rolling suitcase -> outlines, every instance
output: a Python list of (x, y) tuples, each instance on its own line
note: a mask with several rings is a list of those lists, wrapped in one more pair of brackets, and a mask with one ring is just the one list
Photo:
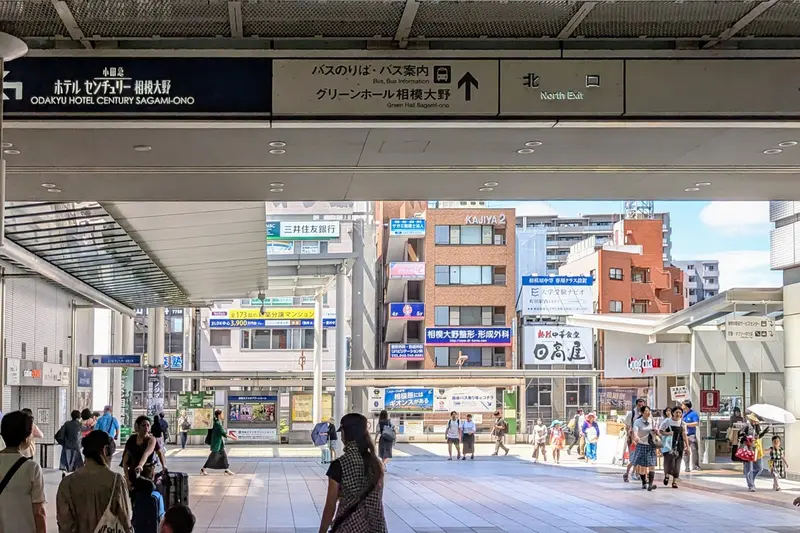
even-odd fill
[(321, 464), (329, 464), (331, 461), (331, 452), (327, 444), (320, 448), (321, 450)]
[(161, 492), (164, 499), (164, 504), (166, 510), (176, 505), (189, 505), (189, 479), (187, 473), (169, 471), (167, 475), (161, 478)]

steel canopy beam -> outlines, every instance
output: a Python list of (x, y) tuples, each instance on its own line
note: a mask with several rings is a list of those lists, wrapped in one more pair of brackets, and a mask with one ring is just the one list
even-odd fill
[(561, 40), (565, 40), (571, 37), (575, 30), (583, 21), (596, 5), (597, 1), (588, 1), (583, 3), (580, 7), (556, 37)]
[(73, 39), (80, 42), (86, 49), (92, 49), (93, 47), (80, 28), (75, 19), (74, 16), (66, 2), (62, 0), (51, 0), (53, 6), (71, 37)]
[(232, 38), (244, 38), (243, 31), (242, 6), (241, 1), (237, 0), (232, 0), (228, 2), (228, 9), (230, 29)]
[(759, 3), (751, 10), (717, 37), (706, 43), (703, 48), (707, 49), (712, 48), (722, 42), (728, 40), (740, 32), (744, 28), (778, 2), (778, 0), (767, 0)]
[(403, 12), (397, 28), (394, 40), (398, 43), (399, 48), (405, 49), (408, 45), (408, 41), (420, 4), (417, 0), (406, 0)]

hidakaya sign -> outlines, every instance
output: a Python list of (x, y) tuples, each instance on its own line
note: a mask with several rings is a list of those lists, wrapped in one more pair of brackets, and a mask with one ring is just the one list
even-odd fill
[(537, 365), (560, 364), (573, 366), (578, 365), (591, 365), (593, 361), (593, 336), (591, 328), (566, 326), (529, 326), (523, 328), (523, 344), (524, 364), (529, 365)]

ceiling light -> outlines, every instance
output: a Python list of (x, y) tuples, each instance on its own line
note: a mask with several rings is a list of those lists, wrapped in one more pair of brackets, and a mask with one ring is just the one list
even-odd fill
[(284, 192), (284, 189), (282, 188), (272, 188), (271, 187), (270, 192), (275, 193), (279, 193)]
[(133, 147), (134, 151), (141, 152), (148, 152), (152, 150), (152, 147), (148, 145), (137, 145)]
[(782, 153), (782, 150), (777, 148), (773, 148), (771, 149), (762, 150), (765, 155), (774, 155)]
[(540, 141), (529, 141), (525, 143), (526, 148), (527, 147), (537, 147), (542, 145), (543, 143)]
[(529, 154), (534, 153), (535, 150), (531, 148), (524, 148), (517, 150), (518, 155), (519, 154)]
[(494, 181), (491, 181), (484, 183), (484, 186), (487, 187), (495, 187), (499, 185), (499, 183)]
[(796, 141), (784, 141), (780, 143), (777, 145), (781, 148), (785, 148), (797, 146), (798, 142)]
[(690, 188), (685, 188), (685, 192), (696, 192), (700, 190), (698, 187), (688, 187)]
[(7, 142), (2, 142), (1, 146), (2, 146), (3, 149), (11, 148), (13, 147), (13, 143), (9, 142), (5, 141)]
[(4, 154), (9, 155), (18, 155), (22, 152), (20, 150), (14, 149), (7, 149), (3, 151)]
[(286, 143), (282, 141), (273, 141), (269, 143), (269, 146), (275, 148), (281, 148), (286, 146)]
[(61, 193), (62, 191), (61, 189), (57, 188), (51, 188), (47, 189), (48, 194), (49, 193)]
[(283, 149), (272, 149), (268, 151), (270, 152), (269, 153), (273, 155), (281, 155), (285, 153), (287, 151)]
[(56, 184), (50, 183), (43, 183), (42, 182), (41, 187), (46, 188), (56, 188), (57, 186)]
[(707, 187), (712, 185), (711, 182), (700, 182), (695, 184), (695, 187)]
[(481, 187), (483, 188), (479, 188), (479, 192), (490, 192), (494, 190), (492, 187)]
[(272, 182), (274, 183), (270, 183), (270, 187), (276, 187), (281, 188), (279, 187), (284, 187), (285, 184), (281, 182)]

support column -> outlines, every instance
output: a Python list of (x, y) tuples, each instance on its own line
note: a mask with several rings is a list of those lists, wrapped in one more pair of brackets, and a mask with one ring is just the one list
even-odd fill
[(147, 337), (148, 355), (148, 363), (149, 367), (158, 369), (156, 374), (148, 373), (148, 391), (147, 412), (150, 417), (163, 411), (164, 397), (163, 361), (164, 351), (165, 319), (165, 309), (161, 307), (159, 308), (153, 308), (148, 310), (148, 333)]
[(322, 421), (322, 355), (323, 335), (324, 333), (322, 325), (323, 301), (323, 295), (320, 291), (315, 298), (314, 338), (313, 357), (313, 382), (312, 405), (312, 417), (315, 424)]
[[(784, 331), (784, 363), (785, 409), (800, 418), (800, 268), (793, 269), (784, 271), (783, 303), (784, 309), (783, 327)], [(800, 424), (786, 425), (786, 440), (784, 447), (786, 458), (792, 472), (800, 472)]]
[[(126, 428), (126, 436), (133, 426), (133, 406), (132, 401), (133, 379), (134, 368), (125, 368), (120, 370), (122, 370), (120, 394), (121, 399), (119, 417), (118, 419), (121, 427), (120, 440), (123, 440), (122, 428)], [(121, 321), (121, 341), (123, 354), (134, 354), (134, 335), (135, 327), (134, 318), (126, 315), (120, 315)]]
[(346, 303), (347, 282), (344, 266), (336, 276), (336, 342), (335, 365), (335, 390), (334, 419), (337, 426), (346, 411), (346, 381), (345, 381), (347, 365), (347, 347), (345, 303)]
[[(119, 420), (122, 414), (122, 368), (113, 368), (111, 372), (111, 387), (110, 404), (113, 410), (113, 415)], [(118, 355), (125, 354), (123, 346), (123, 316), (121, 313), (112, 311), (112, 354)]]

